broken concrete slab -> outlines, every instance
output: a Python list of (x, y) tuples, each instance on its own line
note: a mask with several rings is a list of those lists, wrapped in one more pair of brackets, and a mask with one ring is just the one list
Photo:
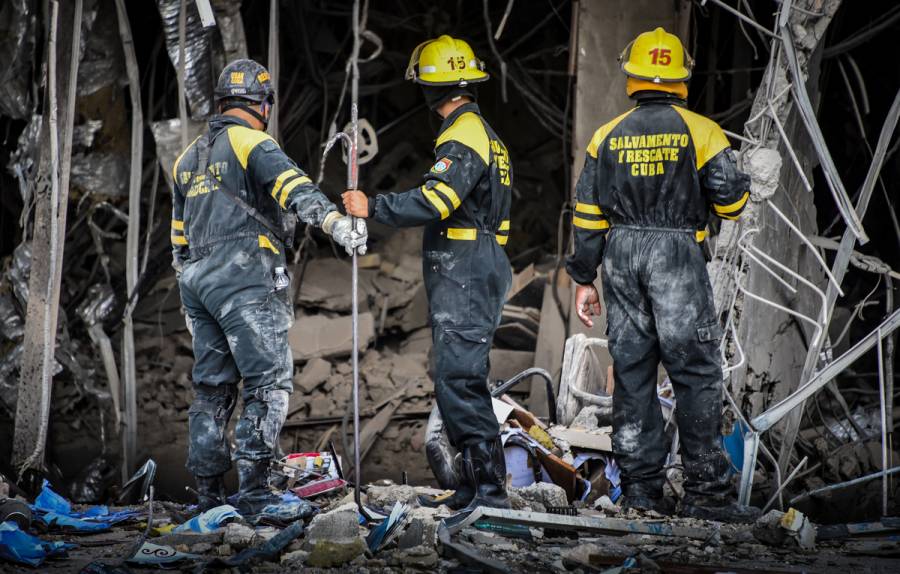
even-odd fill
[(561, 426), (556, 425), (550, 428), (548, 432), (553, 439), (567, 442), (572, 448), (605, 452), (612, 452), (611, 433), (611, 427), (606, 427), (591, 431)]
[[(319, 357), (336, 357), (349, 354), (352, 349), (352, 324), (350, 316), (341, 316), (333, 318), (329, 318), (323, 315), (300, 316), (288, 332), (289, 342), (292, 350), (294, 361), (304, 361)], [(371, 313), (360, 313), (358, 321), (359, 343), (360, 349), (365, 349), (375, 338), (374, 319)]]
[(243, 524), (235, 522), (231, 522), (226, 527), (221, 541), (232, 548), (242, 549), (251, 546), (256, 533), (254, 529)]
[(369, 504), (379, 508), (391, 509), (397, 501), (407, 504), (413, 504), (417, 499), (417, 493), (413, 486), (405, 485), (378, 486), (373, 485), (368, 487), (367, 498)]
[(365, 541), (360, 531), (358, 512), (355, 503), (347, 503), (339, 506), (331, 511), (315, 516), (308, 526), (306, 538), (303, 545), (309, 553), (305, 563), (310, 566), (326, 568), (339, 566), (348, 563), (365, 552), (367, 548)]
[(555, 484), (544, 482), (538, 482), (526, 487), (511, 489), (524, 500), (529, 507), (538, 512), (545, 512), (548, 507), (562, 507), (568, 505), (568, 499), (565, 490)]
[(390, 562), (392, 565), (427, 570), (432, 570), (437, 566), (439, 558), (437, 553), (433, 547), (423, 546), (419, 546), (392, 553)]
[[(297, 298), (297, 302), (304, 307), (339, 312), (350, 312), (352, 303), (350, 288), (335, 288), (336, 285), (350, 285), (352, 270), (350, 262), (332, 258), (323, 258), (311, 261), (307, 264)], [(358, 274), (359, 284), (359, 300), (361, 306), (368, 305), (368, 295), (376, 293), (373, 281), (379, 272), (375, 269), (360, 269)]]
[(299, 388), (304, 393), (310, 393), (317, 387), (328, 379), (331, 374), (332, 367), (331, 363), (319, 357), (315, 357), (307, 362), (300, 373), (294, 379), (294, 384), (295, 388)]

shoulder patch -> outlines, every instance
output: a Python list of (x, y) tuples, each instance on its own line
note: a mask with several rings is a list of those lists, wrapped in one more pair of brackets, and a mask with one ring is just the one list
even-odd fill
[(438, 174), (446, 172), (449, 169), (453, 162), (449, 157), (443, 157), (436, 162), (432, 167), (430, 171)]
[(274, 151), (280, 149), (277, 143), (272, 139), (268, 139), (263, 141), (259, 145), (260, 149), (265, 152), (269, 152)]
[(587, 153), (591, 155), (593, 158), (597, 158), (600, 146), (612, 130), (623, 120), (637, 108), (632, 108), (632, 109), (622, 114), (611, 121), (601, 126), (594, 134), (591, 139), (587, 148)]
[(435, 149), (449, 141), (456, 141), (468, 147), (474, 151), (481, 157), (485, 164), (489, 164), (490, 152), (490, 145), (489, 138), (481, 119), (474, 112), (467, 112), (460, 115), (437, 139)]
[(260, 144), (267, 141), (276, 147), (277, 145), (273, 138), (264, 132), (241, 126), (232, 126), (227, 129), (227, 134), (233, 151), (238, 160), (243, 168), (246, 169), (250, 153)]

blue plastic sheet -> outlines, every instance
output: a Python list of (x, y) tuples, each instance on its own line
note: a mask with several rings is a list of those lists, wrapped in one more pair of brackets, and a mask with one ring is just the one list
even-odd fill
[(73, 530), (85, 532), (97, 532), (107, 530), (114, 524), (134, 518), (140, 514), (136, 511), (125, 510), (111, 513), (106, 505), (93, 506), (82, 512), (73, 511), (71, 503), (52, 489), (48, 481), (44, 480), (42, 489), (32, 506), (36, 519), (44, 524), (49, 528), (55, 527), (67, 530)]
[(735, 474), (742, 471), (744, 459), (744, 435), (749, 431), (741, 421), (737, 421), (734, 426), (732, 433), (722, 437), (722, 444), (731, 465), (731, 472)]
[(172, 532), (192, 532), (205, 533), (213, 531), (221, 527), (230, 519), (240, 518), (241, 516), (233, 506), (229, 505), (221, 505), (205, 512), (191, 519), (176, 527)]
[(37, 567), (50, 557), (65, 555), (68, 549), (76, 547), (76, 545), (57, 541), (51, 542), (44, 541), (21, 530), (16, 522), (10, 521), (0, 523), (0, 558), (13, 562)]

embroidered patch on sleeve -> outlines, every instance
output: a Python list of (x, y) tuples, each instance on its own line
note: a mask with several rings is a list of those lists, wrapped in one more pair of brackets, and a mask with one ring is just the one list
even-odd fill
[(431, 172), (436, 173), (443, 173), (447, 171), (453, 163), (451, 159), (445, 157), (437, 161), (431, 169)]

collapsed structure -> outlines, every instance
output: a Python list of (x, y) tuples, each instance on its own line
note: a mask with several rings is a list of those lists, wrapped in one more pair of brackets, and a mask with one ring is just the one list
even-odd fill
[[(211, 112), (212, 80), (225, 61), (254, 52), (267, 55), (269, 68), (285, 94), (272, 129), (325, 184), (343, 181), (340, 161), (320, 162), (318, 145), (347, 121), (346, 31), (350, 8), (272, 6), (262, 15), (235, 1), (195, 2), (161, 0), (150, 8), (103, 0), (50, 3), (50, 14), (25, 0), (2, 7), (0, 29), (11, 47), (2, 105), (11, 172), (2, 179), (6, 222), (18, 220), (2, 240), (8, 260), (0, 301), (5, 348), (0, 368), (11, 449), (2, 456), (6, 476), (23, 488), (49, 468), (52, 482), (76, 502), (101, 503), (150, 457), (156, 462), (156, 498), (184, 499), (183, 449), (190, 392), (191, 341), (183, 323), (166, 241), (171, 165)], [(725, 223), (716, 238), (710, 270), (725, 338), (726, 400), (733, 425), (723, 431), (743, 501), (781, 510), (748, 539), (748, 530), (725, 534), (725, 545), (711, 552), (706, 525), (667, 523), (675, 543), (644, 552), (645, 559), (728, 561), (728, 547), (758, 558), (760, 543), (810, 548), (809, 520), (861, 522), (895, 514), (893, 431), (893, 332), (900, 324), (892, 303), (899, 233), (887, 169), (897, 170), (893, 137), (900, 109), (897, 77), (879, 77), (888, 92), (875, 95), (870, 74), (851, 54), (896, 24), (900, 11), (872, 5), (858, 20), (837, 0), (779, 2), (739, 2), (737, 7), (715, 1), (653, 6), (658, 20), (686, 37), (694, 21), (694, 51), (707, 82), (691, 102), (706, 106), (741, 144), (741, 163), (753, 180), (751, 203), (741, 223)], [(393, 128), (428, 118), (413, 96), (394, 87), (398, 57), (423, 30), (404, 19), (426, 19), (435, 33), (467, 23), (498, 77), (498, 92), (481, 97), (528, 120), (528, 130), (507, 126), (517, 181), (510, 246), (516, 272), (491, 360), (496, 394), (513, 487), (522, 489), (518, 510), (583, 514), (569, 520), (514, 514), (482, 517), (494, 534), (465, 529), (461, 540), (441, 533), (442, 563), (435, 551), (437, 514), (411, 508), (412, 488), (368, 486), (365, 501), (388, 515), (381, 538), (360, 542), (355, 507), (342, 503), (340, 489), (316, 493), (323, 510), (294, 548), (289, 530), (269, 556), (288, 548), (297, 563), (332, 567), (387, 548), (398, 566), (444, 567), (456, 560), (515, 570), (521, 548), (546, 549), (543, 539), (512, 543), (495, 535), (556, 538), (561, 529), (608, 533), (636, 532), (636, 539), (599, 539), (564, 552), (557, 541), (546, 569), (620, 563), (663, 527), (613, 521), (616, 472), (607, 437), (612, 379), (602, 331), (583, 334), (572, 320), (570, 282), (558, 265), (566, 244), (566, 201), (590, 131), (625, 108), (613, 56), (646, 23), (624, 15), (642, 12), (630, 2), (565, 2), (534, 15), (520, 6), (482, 3), (465, 15), (405, 5), (402, 15), (363, 9), (361, 160), (364, 190), (397, 190), (426, 165), (431, 146)], [(427, 368), (430, 339), (416, 233), (375, 230), (373, 253), (360, 261), (363, 477), (412, 484), (452, 485), (453, 455), (441, 441)], [(297, 319), (291, 339), (297, 372), (282, 446), (287, 453), (339, 451), (348, 460), (349, 293), (349, 266), (322, 237), (307, 230), (294, 250)], [(261, 547), (273, 533), (239, 531), (237, 523), (202, 539), (140, 540), (193, 555)], [(178, 508), (156, 502), (105, 523), (124, 539), (115, 522), (155, 512), (157, 526), (184, 522)], [(844, 90), (849, 128), (841, 132), (824, 96), (826, 68), (830, 90)], [(718, 47), (737, 31), (728, 65), (762, 68), (725, 82), (718, 77), (741, 74), (717, 65)], [(878, 542), (850, 543), (823, 559), (854, 567), (836, 556), (847, 552), (884, 553)], [(678, 494), (677, 435), (672, 435), (671, 490)], [(676, 408), (662, 372), (658, 394), (664, 411)], [(819, 542), (853, 535), (859, 526), (840, 532), (819, 528)], [(46, 513), (60, 510), (34, 502), (36, 519), (54, 528)], [(490, 548), (506, 565), (470, 556), (478, 548)], [(853, 134), (854, 150), (838, 149), (833, 135)], [(548, 372), (549, 389), (540, 373), (515, 381), (517, 374), (534, 366)], [(856, 516), (833, 514), (848, 499), (856, 501)], [(829, 41), (828, 32), (841, 17), (851, 24)], [(887, 532), (898, 525), (886, 519), (870, 529)], [(280, 37), (288, 29), (303, 29), (302, 39)], [(870, 368), (847, 371), (858, 359)], [(152, 31), (135, 25), (154, 19)]]

